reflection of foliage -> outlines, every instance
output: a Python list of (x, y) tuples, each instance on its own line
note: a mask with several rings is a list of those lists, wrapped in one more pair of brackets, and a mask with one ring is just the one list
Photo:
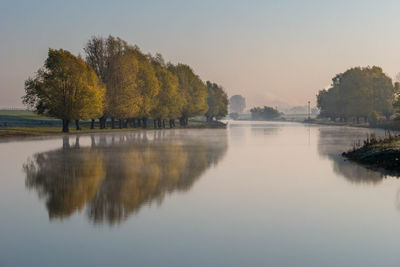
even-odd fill
[(81, 209), (86, 205), (89, 218), (96, 223), (107, 222), (111, 224), (120, 222), (139, 210), (144, 204), (149, 204), (154, 201), (161, 203), (165, 195), (172, 192), (189, 190), (193, 184), (202, 174), (206, 169), (220, 160), (226, 152), (227, 146), (226, 134), (212, 135), (209, 139), (206, 135), (185, 136), (165, 134), (164, 132), (154, 132), (154, 135), (148, 136), (144, 133), (134, 133), (115, 136), (107, 136), (101, 135), (99, 139), (92, 137), (92, 146), (81, 148), (64, 145), (62, 149), (37, 154), (23, 166), (27, 176), (26, 181), (27, 187), (36, 189), (39, 195), (46, 199), (50, 218), (61, 218), (69, 216), (74, 212)]
[(256, 135), (268, 135), (268, 136), (272, 135), (276, 135), (282, 128), (278, 126), (272, 125), (269, 127), (263, 127), (263, 125), (252, 125), (251, 130), (252, 133)]
[(373, 184), (381, 182), (384, 176), (382, 173), (368, 169), (363, 166), (353, 162), (345, 160), (341, 155), (342, 151), (347, 151), (351, 145), (352, 141), (350, 140), (356, 141), (365, 138), (365, 131), (364, 129), (328, 127), (324, 128), (320, 128), (318, 151), (320, 155), (328, 157), (333, 163), (333, 168), (334, 172), (344, 177), (348, 180), (355, 183), (373, 183)]
[(102, 166), (102, 155), (89, 149), (80, 150), (78, 147), (68, 148), (60, 150), (36, 154), (33, 159), (24, 165), (24, 169), (26, 173), (26, 186), (29, 188), (35, 188), (40, 196), (46, 198), (47, 206), (50, 218), (58, 217), (62, 218), (70, 215), (76, 210), (81, 210), (84, 206), (86, 202), (91, 200), (95, 195), (99, 184), (104, 178), (104, 172)]

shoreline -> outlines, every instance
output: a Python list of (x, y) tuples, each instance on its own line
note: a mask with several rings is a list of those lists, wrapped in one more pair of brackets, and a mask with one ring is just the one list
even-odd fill
[(372, 126), (367, 123), (363, 123), (357, 124), (358, 123), (340, 122), (334, 122), (322, 121), (314, 120), (312, 119), (311, 121), (305, 120), (302, 122), (305, 124), (323, 125), (328, 126), (336, 126), (353, 127), (371, 129), (377, 129), (395, 131), (400, 131), (400, 120), (399, 122), (392, 120), (385, 123), (383, 123)]
[(388, 175), (398, 177), (400, 177), (400, 135), (393, 134), (392, 136), (391, 131), (396, 132), (400, 131), (400, 123), (396, 121), (392, 120), (372, 126), (366, 123), (360, 124), (353, 123), (321, 121), (316, 120), (306, 121), (303, 123), (308, 124), (331, 126), (351, 127), (360, 128), (382, 130), (388, 130), (388, 136), (383, 139), (379, 139), (373, 134), (368, 136), (367, 140), (363, 141), (364, 145), (360, 146), (360, 140), (357, 148), (356, 145), (351, 149), (342, 153), (341, 156), (345, 159), (359, 164), (371, 170), (380, 172), (383, 175)]
[(346, 159), (360, 164), (370, 169), (378, 171), (385, 175), (389, 175), (399, 177), (400, 175), (400, 136), (391, 136), (390, 134), (388, 138), (382, 139), (377, 140), (374, 135), (371, 135), (365, 142), (364, 140), (364, 145), (360, 147), (353, 147), (353, 149), (342, 153), (342, 156)]
[(156, 128), (150, 127), (144, 128), (140, 127), (134, 128), (119, 128), (111, 129), (113, 128), (99, 129), (100, 128), (91, 129), (88, 127), (81, 127), (81, 130), (72, 129), (67, 133), (62, 132), (59, 127), (0, 127), (0, 142), (5, 141), (10, 141), (16, 139), (20, 139), (34, 137), (50, 137), (59, 136), (80, 135), (84, 135), (98, 133), (107, 133), (130, 132), (138, 131), (161, 130), (188, 129), (225, 129), (228, 125), (224, 123), (219, 121), (208, 122), (202, 121), (189, 121), (189, 125), (184, 127), (179, 126), (172, 128)]

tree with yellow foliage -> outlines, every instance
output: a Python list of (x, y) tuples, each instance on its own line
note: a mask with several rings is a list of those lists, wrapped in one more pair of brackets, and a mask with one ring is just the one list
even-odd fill
[(183, 126), (187, 126), (189, 117), (204, 115), (208, 111), (207, 98), (208, 94), (207, 92), (207, 88), (203, 81), (197, 76), (189, 66), (182, 64), (175, 65), (169, 64), (167, 69), (178, 77), (179, 85), (179, 94), (183, 96), (184, 100), (182, 111), (180, 117), (180, 124)]
[(156, 98), (156, 104), (152, 110), (151, 115), (154, 121), (154, 128), (165, 128), (165, 119), (169, 119), (169, 125), (172, 129), (175, 125), (174, 120), (178, 118), (181, 113), (183, 105), (183, 97), (179, 93), (178, 89), (179, 85), (178, 78), (168, 70), (164, 61), (161, 55), (157, 54), (155, 57), (151, 57), (151, 61), (154, 68), (156, 72), (156, 76), (158, 80), (160, 87), (159, 93)]
[(61, 49), (57, 50), (49, 49), (48, 56), (43, 67), (39, 70), (34, 78), (28, 78), (25, 82), (25, 88), (26, 94), (23, 98), (23, 102), (34, 109), (38, 113), (61, 119), (63, 122), (62, 132), (69, 132), (69, 125), (70, 121), (75, 120), (94, 118), (101, 116), (103, 109), (104, 88), (98, 79), (92, 68), (87, 66), (81, 58), (73, 55), (68, 51)]
[(137, 84), (137, 80), (139, 71), (139, 64), (134, 54), (129, 52), (114, 57), (110, 62), (106, 78), (106, 84), (107, 88), (106, 95), (106, 106), (107, 116), (112, 117), (112, 128), (114, 128), (114, 119), (116, 118), (120, 120), (120, 129), (122, 126), (122, 120), (133, 117), (138, 116), (141, 107), (143, 102), (143, 98)]

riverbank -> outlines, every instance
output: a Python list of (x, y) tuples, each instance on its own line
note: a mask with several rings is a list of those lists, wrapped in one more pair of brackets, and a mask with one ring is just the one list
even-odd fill
[(389, 133), (387, 137), (383, 139), (376, 139), (374, 135), (369, 136), (362, 146), (355, 144), (353, 148), (349, 151), (342, 153), (342, 156), (350, 160), (364, 165), (372, 169), (378, 169), (383, 171), (383, 173), (398, 176), (400, 176), (400, 136), (393, 136)]
[(313, 119), (309, 120), (307, 119), (303, 121), (304, 123), (320, 125), (335, 126), (343, 126), (354, 127), (367, 128), (384, 129), (394, 131), (400, 131), (400, 121), (394, 120), (381, 121), (375, 125), (371, 125), (368, 123), (343, 122), (338, 122), (327, 120), (317, 119)]
[[(69, 133), (63, 133), (60, 127), (43, 127), (39, 126), (33, 127), (6, 127), (2, 126), (4, 127), (0, 127), (0, 140), (15, 138), (49, 136), (75, 135), (78, 134), (104, 133), (115, 132), (125, 132), (143, 130), (157, 130), (152, 127), (142, 128), (139, 127), (135, 128), (121, 128), (113, 129), (111, 128), (102, 129), (96, 128), (91, 130), (89, 126), (83, 126), (81, 130), (77, 130), (74, 128), (70, 129)], [(197, 120), (189, 120), (189, 125), (185, 127), (178, 126), (173, 129), (214, 129), (221, 129), (226, 128), (226, 124), (218, 121), (209, 122)], [(169, 127), (164, 129), (170, 129)]]

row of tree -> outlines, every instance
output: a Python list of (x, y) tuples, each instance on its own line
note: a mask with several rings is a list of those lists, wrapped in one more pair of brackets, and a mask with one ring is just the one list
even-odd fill
[(208, 121), (226, 116), (228, 104), (227, 96), (222, 87), (210, 82), (204, 83), (193, 71), (188, 65), (165, 63), (160, 53), (154, 56), (143, 54), (137, 46), (130, 45), (122, 39), (109, 36), (108, 38), (98, 37), (92, 37), (87, 43), (84, 49), (85, 55), (85, 60), (62, 49), (57, 50), (49, 49), (48, 56), (43, 67), (39, 70), (34, 78), (27, 79), (25, 83), (26, 94), (23, 98), (24, 103), (39, 113), (62, 119), (63, 123), (63, 132), (69, 132), (69, 122), (75, 121), (77, 129), (80, 129), (79, 120), (92, 120), (91, 129), (95, 124), (95, 119), (99, 119), (100, 129), (106, 128), (107, 119), (111, 117), (111, 127), (115, 129), (117, 120), (120, 128), (127, 127), (147, 126), (148, 119), (152, 119), (155, 128), (165, 127), (167, 119), (171, 128), (175, 126), (175, 119), (179, 119), (181, 126), (186, 126), (190, 117), (205, 115)]
[(399, 83), (393, 83), (390, 77), (385, 74), (379, 66), (361, 68), (361, 67), (352, 68), (343, 73), (336, 75), (332, 80), (332, 84), (330, 88), (319, 91), (317, 98), (317, 105), (320, 110), (320, 116), (329, 118), (332, 120), (340, 119), (342, 121), (346, 121), (352, 117), (358, 121), (362, 117), (366, 122), (370, 116), (377, 113), (384, 116), (388, 119), (394, 112), (394, 107), (397, 94), (399, 91)]

